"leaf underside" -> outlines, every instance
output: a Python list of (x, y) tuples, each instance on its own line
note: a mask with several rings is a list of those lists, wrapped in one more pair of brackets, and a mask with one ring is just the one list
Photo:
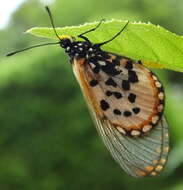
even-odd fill
[[(114, 40), (107, 44), (101, 47), (103, 50), (125, 56), (135, 60), (141, 60), (143, 64), (148, 67), (155, 68), (164, 68), (181, 72), (183, 72), (183, 36), (179, 36), (175, 34), (170, 32), (162, 27), (154, 25), (150, 23), (129, 23), (123, 33)], [(102, 23), (101, 26), (95, 31), (85, 35), (94, 43), (99, 43), (108, 40), (121, 30), (127, 21), (117, 20), (113, 20)], [(97, 22), (93, 23), (87, 23), (83, 25), (59, 28), (56, 28), (57, 33), (60, 35), (67, 35), (72, 36), (76, 38), (76, 40), (83, 40), (76, 37), (83, 32), (96, 26)], [(55, 39), (57, 39), (54, 33), (52, 28), (41, 28), (35, 27), (27, 31), (27, 33), (40, 37)]]

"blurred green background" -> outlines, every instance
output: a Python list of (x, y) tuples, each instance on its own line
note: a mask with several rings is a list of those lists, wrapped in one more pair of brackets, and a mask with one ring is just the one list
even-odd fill
[[(48, 16), (44, 9), (44, 5), (43, 1), (35, 0), (26, 0), (13, 14), (9, 25), (4, 29), (0, 31), (0, 45), (1, 49), (0, 54), (0, 190), (70, 190), (79, 189), (106, 190), (119, 189), (128, 190), (139, 189), (158, 190), (162, 189), (173, 190), (183, 190), (183, 86), (182, 82), (183, 74), (167, 70), (155, 71), (163, 82), (166, 92), (166, 115), (170, 126), (171, 150), (168, 163), (165, 169), (160, 176), (146, 179), (135, 179), (126, 175), (114, 161), (105, 147), (98, 135), (90, 117), (78, 85), (73, 75), (71, 67), (65, 54), (59, 46), (47, 47), (36, 49), (8, 58), (4, 58), (4, 54), (10, 51), (19, 49), (48, 40), (38, 38), (28, 35), (22, 33), (32, 27), (37, 26), (50, 27)], [(76, 25), (105, 18), (107, 19), (116, 18), (134, 21), (152, 22), (154, 24), (158, 24), (179, 35), (183, 34), (183, 0), (177, 0), (67, 0), (55, 0), (50, 5), (57, 26)]]

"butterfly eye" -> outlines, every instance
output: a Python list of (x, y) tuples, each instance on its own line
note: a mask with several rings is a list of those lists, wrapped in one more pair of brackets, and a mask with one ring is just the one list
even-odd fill
[(64, 38), (62, 39), (61, 39), (60, 43), (62, 48), (66, 48), (70, 46), (71, 44), (71, 42), (69, 38)]

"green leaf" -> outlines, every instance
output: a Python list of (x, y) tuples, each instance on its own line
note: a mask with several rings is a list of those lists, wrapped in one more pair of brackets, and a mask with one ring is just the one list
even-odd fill
[[(150, 23), (129, 23), (129, 24), (120, 36), (119, 36), (114, 40), (107, 44), (102, 47), (103, 50), (111, 52), (131, 58), (131, 59), (140, 60), (147, 66), (153, 68), (165, 68), (177, 71), (183, 72), (183, 37), (170, 32), (160, 26), (156, 26)], [(115, 20), (111, 20), (103, 23), (96, 31), (88, 33), (86, 36), (94, 43), (99, 43), (107, 40), (114, 36), (118, 32), (120, 31), (127, 21)], [(93, 23), (87, 23), (83, 25), (59, 28), (56, 29), (59, 35), (67, 35), (76, 37), (77, 41), (82, 39), (77, 39), (77, 35), (83, 32), (96, 26), (97, 22)], [(40, 28), (34, 27), (26, 32), (40, 37), (56, 39), (55, 35), (52, 28)]]

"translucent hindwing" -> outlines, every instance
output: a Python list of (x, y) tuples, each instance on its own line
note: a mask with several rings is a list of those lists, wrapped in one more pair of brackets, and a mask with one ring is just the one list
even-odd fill
[(124, 170), (131, 176), (140, 178), (148, 176), (154, 176), (160, 173), (166, 163), (169, 150), (168, 127), (166, 121), (164, 117), (160, 120), (155, 128), (151, 131), (149, 135), (141, 137), (133, 138), (134, 137), (129, 137), (125, 135), (114, 127), (108, 120), (103, 120), (97, 115), (92, 111), (91, 113), (96, 124), (96, 127), (106, 146), (111, 153), (113, 157), (119, 164), (122, 168)]

